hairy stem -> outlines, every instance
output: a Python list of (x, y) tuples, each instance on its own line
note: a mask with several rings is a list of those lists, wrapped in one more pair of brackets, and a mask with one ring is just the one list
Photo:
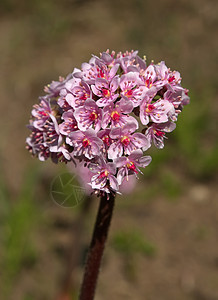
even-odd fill
[(109, 199), (107, 199), (107, 195), (102, 196), (101, 198), (97, 216), (93, 234), (92, 239), (87, 257), (86, 265), (80, 294), (80, 300), (94, 300), (95, 291), (101, 260), (103, 253), (105, 245), (112, 216), (114, 204), (115, 197), (111, 193)]

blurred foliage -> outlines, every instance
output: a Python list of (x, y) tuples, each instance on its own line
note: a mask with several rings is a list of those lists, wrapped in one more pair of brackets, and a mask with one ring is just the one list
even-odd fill
[(137, 279), (137, 260), (138, 262), (137, 256), (140, 255), (146, 256), (150, 258), (154, 257), (156, 253), (156, 249), (155, 245), (145, 238), (144, 234), (137, 229), (133, 230), (126, 231), (117, 231), (112, 239), (112, 247), (122, 256), (124, 272), (124, 276), (130, 281), (134, 283)]
[(163, 165), (167, 166), (167, 164), (174, 164), (175, 170), (179, 167), (186, 172), (186, 173), (190, 178), (203, 181), (207, 181), (216, 177), (218, 169), (218, 139), (216, 139), (217, 133), (214, 123), (215, 120), (211, 118), (211, 112), (212, 108), (208, 102), (201, 96), (194, 95), (191, 91), (190, 95), (191, 99), (190, 105), (184, 108), (184, 113), (180, 115), (177, 123), (177, 127), (174, 132), (168, 135), (169, 140), (165, 140), (165, 148), (161, 150), (153, 149), (149, 150), (152, 157), (152, 162), (146, 170), (144, 170), (145, 175), (150, 176), (163, 167)]
[(154, 245), (144, 237), (144, 233), (143, 235), (139, 230), (133, 230), (129, 231), (120, 231), (116, 232), (116, 233), (112, 239), (112, 244), (115, 250), (125, 255), (131, 256), (137, 253), (151, 257), (156, 253), (156, 249)]
[[(31, 237), (33, 230), (40, 218), (40, 212), (35, 202), (34, 204), (36, 187), (38, 180), (38, 170), (34, 169), (31, 173), (28, 169), (26, 179), (20, 192), (16, 199), (16, 205), (8, 201), (10, 199), (2, 198), (1, 208), (4, 208), (0, 212), (0, 226), (1, 246), (1, 257), (2, 255), (1, 269), (5, 271), (1, 274), (1, 283), (2, 285), (1, 290), (3, 293), (3, 297), (8, 294), (14, 283), (17, 277), (23, 268), (29, 268), (33, 266), (37, 259), (37, 254)], [(6, 189), (4, 193), (8, 194), (9, 193)]]

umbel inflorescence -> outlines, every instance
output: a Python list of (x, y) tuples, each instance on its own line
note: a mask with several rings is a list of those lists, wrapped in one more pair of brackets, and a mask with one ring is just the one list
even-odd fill
[(40, 103), (34, 106), (32, 113), (32, 118), (28, 127), (32, 131), (26, 141), (28, 150), (42, 161), (50, 158), (55, 162), (61, 161), (65, 162), (76, 161), (84, 162), (85, 166), (93, 173), (90, 184), (93, 190), (100, 192), (115, 193), (119, 191), (119, 187), (129, 175), (137, 175), (140, 171), (140, 167), (145, 168), (151, 161), (151, 156), (143, 156), (143, 152), (147, 150), (153, 143), (158, 148), (163, 148), (166, 134), (174, 130), (178, 115), (181, 113), (183, 106), (189, 103), (188, 90), (182, 87), (180, 73), (167, 68), (163, 61), (157, 64), (152, 63), (147, 65), (145, 59), (141, 59), (135, 51), (116, 54), (107, 50), (98, 57), (93, 55), (88, 63), (83, 63), (80, 70), (76, 68), (65, 79), (61, 77), (58, 81), (54, 81), (45, 87), (46, 95), (39, 98)]

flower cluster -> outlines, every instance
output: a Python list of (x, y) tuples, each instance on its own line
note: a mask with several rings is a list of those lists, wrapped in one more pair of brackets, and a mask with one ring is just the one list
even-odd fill
[(147, 65), (145, 59), (141, 59), (135, 51), (116, 54), (108, 51), (100, 53), (100, 57), (93, 56), (88, 63), (83, 63), (80, 70), (76, 68), (65, 79), (61, 78), (45, 87), (46, 95), (39, 98), (40, 103), (34, 106), (32, 113), (32, 118), (28, 127), (32, 131), (26, 142), (29, 151), (43, 161), (50, 157), (55, 162), (61, 161), (68, 162), (73, 161), (76, 165), (76, 161), (82, 162), (92, 173), (90, 185), (95, 190), (108, 193), (117, 192), (125, 177), (128, 181), (128, 175), (136, 175), (142, 171), (139, 171), (151, 162), (151, 156), (143, 156), (143, 152), (147, 150), (153, 143), (159, 149), (163, 148), (166, 134), (174, 130), (178, 115), (181, 113), (183, 106), (189, 103), (188, 90), (181, 87), (181, 78), (179, 72), (170, 70), (163, 61), (157, 64), (152, 63)]

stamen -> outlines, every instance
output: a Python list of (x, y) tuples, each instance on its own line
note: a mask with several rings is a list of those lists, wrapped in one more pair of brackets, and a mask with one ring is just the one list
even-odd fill
[(126, 167), (127, 165), (127, 169), (128, 168), (136, 173), (138, 173), (138, 172), (134, 163), (130, 161), (131, 162), (127, 163)]
[(102, 89), (102, 94), (103, 92), (104, 97), (109, 97), (110, 95), (110, 91), (107, 89)]
[(100, 173), (99, 178), (103, 178), (108, 177), (109, 173), (108, 170), (104, 170), (104, 171)]
[(88, 147), (90, 145), (90, 141), (86, 138), (84, 138), (82, 142), (83, 147)]
[(119, 121), (120, 117), (120, 113), (119, 115), (118, 111), (114, 111), (111, 113), (111, 117), (113, 121)]
[(98, 116), (94, 110), (93, 112), (91, 112), (90, 116), (89, 114), (89, 118), (91, 121), (95, 121), (98, 117)]
[(127, 136), (123, 136), (121, 139), (121, 143), (122, 143), (126, 146), (128, 146), (130, 142), (130, 138)]
[(147, 104), (147, 106), (145, 110), (146, 113), (148, 113), (152, 112), (153, 109), (154, 111), (155, 107), (153, 104)]

